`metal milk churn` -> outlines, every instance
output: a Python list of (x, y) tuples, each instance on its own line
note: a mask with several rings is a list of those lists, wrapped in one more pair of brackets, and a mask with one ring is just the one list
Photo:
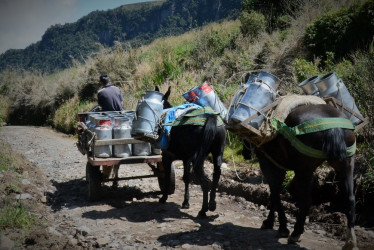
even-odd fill
[(298, 84), (299, 87), (303, 90), (305, 94), (310, 95), (318, 96), (319, 95), (319, 91), (316, 85), (316, 84), (320, 79), (321, 78), (317, 75), (318, 76), (313, 76), (309, 78)]
[(151, 154), (151, 143), (135, 143), (137, 144), (132, 144), (132, 155), (137, 156), (147, 156)]
[[(94, 131), (96, 134), (98, 140), (108, 140), (112, 139), (112, 128), (110, 122), (110, 118), (107, 116), (101, 115), (103, 116), (96, 116), (95, 119), (95, 126), (96, 124)], [(94, 156), (96, 157), (103, 158), (107, 158), (112, 156), (112, 145), (104, 145), (102, 146), (95, 146), (94, 149)]]
[[(350, 94), (342, 79), (338, 79), (335, 72), (331, 72), (326, 75), (320, 78), (319, 82), (316, 83), (320, 93), (319, 96), (322, 97), (333, 97), (337, 99), (343, 103), (343, 105), (354, 111), (356, 113), (362, 116), (355, 103), (353, 98)], [(344, 110), (343, 112), (347, 115), (348, 119), (350, 119), (355, 125), (359, 124), (361, 120), (354, 116), (348, 111)]]
[(100, 116), (100, 114), (96, 113), (89, 113), (87, 116), (86, 124), (88, 128), (91, 132), (94, 132), (95, 126), (96, 128), (95, 121), (95, 117)]
[[(113, 130), (113, 139), (131, 138), (131, 126), (129, 118), (128, 118), (124, 116), (116, 116), (115, 119)], [(121, 144), (119, 145), (113, 145), (113, 153), (114, 157), (121, 157), (119, 158), (131, 156), (131, 148), (132, 150), (131, 144)]]
[[(238, 123), (250, 117), (255, 114), (268, 105), (274, 101), (276, 96), (276, 90), (279, 84), (280, 80), (275, 76), (269, 73), (265, 72), (260, 72), (257, 77), (249, 85), (243, 96), (239, 102), (237, 107), (234, 113), (231, 117), (231, 121)], [(265, 117), (261, 115), (256, 118), (250, 121), (249, 124), (258, 130)]]
[(205, 106), (210, 106), (214, 111), (219, 112), (222, 118), (226, 118), (227, 116), (227, 110), (223, 103), (221, 101), (218, 96), (213, 89), (208, 83), (209, 82), (205, 82), (200, 85), (191, 89), (185, 93), (183, 95), (187, 101), (197, 104), (204, 107)]
[(163, 110), (163, 104), (162, 97), (163, 99), (163, 94), (157, 91), (147, 91), (143, 99), (138, 104), (136, 109), (136, 113), (134, 118), (132, 126), (131, 135), (141, 135), (152, 134), (157, 133), (157, 125)]
[(256, 75), (250, 75), (246, 83), (247, 84), (242, 85), (239, 90), (235, 95), (230, 105), (230, 106), (226, 120), (228, 123), (232, 123), (231, 120), (231, 116), (233, 115), (236, 108), (238, 104), (245, 92), (249, 85), (256, 77)]

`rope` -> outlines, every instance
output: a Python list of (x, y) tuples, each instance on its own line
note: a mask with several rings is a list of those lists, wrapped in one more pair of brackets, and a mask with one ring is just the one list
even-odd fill
[[(235, 174), (238, 179), (243, 182), (249, 178), (245, 178), (243, 179), (239, 176), (238, 171), (236, 167), (234, 156), (232, 151), (231, 154), (231, 155), (234, 167)], [(230, 134), (228, 134), (228, 136), (230, 148), (232, 148), (230, 137)], [(251, 151), (252, 156), (254, 153), (254, 151), (252, 147), (250, 149)], [(253, 164), (252, 162), (250, 168), (252, 168)], [(245, 144), (243, 142), (243, 145), (247, 148)]]

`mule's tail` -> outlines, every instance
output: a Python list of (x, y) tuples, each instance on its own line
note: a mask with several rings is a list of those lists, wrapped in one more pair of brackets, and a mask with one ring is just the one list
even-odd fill
[[(192, 162), (194, 167), (201, 166), (203, 166), (204, 162), (205, 159), (209, 152), (212, 143), (216, 134), (217, 128), (217, 116), (212, 114), (208, 114), (206, 118), (206, 123), (205, 123), (202, 137), (200, 145), (198, 146), (196, 151)], [(194, 169), (195, 171), (198, 169)]]
[(325, 131), (323, 131), (324, 136), (323, 137), (323, 144), (322, 151), (327, 155), (328, 159), (332, 160), (343, 161), (346, 159), (347, 155), (347, 147), (345, 141), (345, 134), (343, 129), (341, 128), (332, 128), (334, 129), (329, 129)]

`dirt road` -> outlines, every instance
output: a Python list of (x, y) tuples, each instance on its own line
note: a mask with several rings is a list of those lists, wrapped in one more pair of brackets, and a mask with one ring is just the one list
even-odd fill
[[(202, 202), (202, 194), (198, 185), (191, 185), (191, 209), (184, 210), (180, 207), (183, 197), (182, 168), (181, 163), (176, 163), (176, 193), (170, 196), (166, 204), (158, 204), (160, 195), (158, 183), (156, 178), (146, 179), (139, 179), (120, 182), (117, 190), (113, 189), (109, 184), (104, 187), (105, 198), (101, 201), (92, 203), (86, 199), (87, 189), (85, 179), (85, 170), (86, 160), (85, 156), (81, 155), (75, 146), (75, 139), (43, 127), (29, 127), (7, 126), (0, 129), (0, 137), (5, 138), (12, 148), (26, 156), (28, 160), (35, 163), (46, 177), (47, 182), (44, 190), (46, 207), (51, 224), (47, 231), (53, 234), (68, 239), (68, 245), (78, 248), (129, 249), (168, 249), (172, 248), (181, 249), (340, 249), (345, 243), (331, 236), (318, 224), (308, 223), (299, 245), (287, 245), (286, 239), (277, 239), (277, 230), (261, 230), (260, 226), (267, 212), (265, 207), (257, 205), (240, 197), (231, 196), (226, 193), (218, 192), (217, 199), (217, 210), (213, 212), (208, 212), (208, 217), (204, 219), (196, 218)], [(139, 164), (120, 167), (120, 175), (137, 175), (151, 171), (148, 165)], [(223, 176), (222, 181), (233, 182), (224, 178), (230, 171), (227, 167), (223, 167)], [(295, 222), (294, 218), (290, 217), (290, 226)], [(212, 172), (209, 165), (207, 172)]]

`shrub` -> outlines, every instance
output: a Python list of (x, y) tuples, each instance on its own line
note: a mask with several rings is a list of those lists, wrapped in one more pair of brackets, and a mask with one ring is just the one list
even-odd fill
[(296, 58), (293, 63), (292, 65), (295, 71), (298, 82), (301, 82), (306, 79), (312, 76), (317, 75), (318, 75), (318, 65), (315, 64), (304, 59), (300, 59)]
[(239, 19), (241, 23), (241, 30), (243, 34), (248, 36), (249, 35), (252, 39), (256, 39), (261, 33), (265, 31), (266, 24), (265, 17), (263, 14), (258, 13), (254, 11), (249, 12), (243, 11), (239, 18)]
[(91, 102), (87, 102), (87, 101), (79, 103), (77, 97), (75, 97), (61, 105), (57, 111), (55, 113), (53, 120), (53, 124), (55, 128), (62, 132), (70, 134), (74, 134), (76, 129), (78, 113), (81, 112), (86, 112), (95, 105), (95, 104)]
[(338, 58), (340, 58), (346, 55), (351, 51), (358, 48), (361, 48), (371, 42), (374, 34), (374, 0), (368, 0), (362, 5), (356, 3), (348, 7), (343, 8), (337, 11), (330, 11), (326, 12), (309, 26), (306, 31), (304, 39), (304, 42), (311, 52), (318, 56), (324, 56), (326, 51), (334, 52)]

